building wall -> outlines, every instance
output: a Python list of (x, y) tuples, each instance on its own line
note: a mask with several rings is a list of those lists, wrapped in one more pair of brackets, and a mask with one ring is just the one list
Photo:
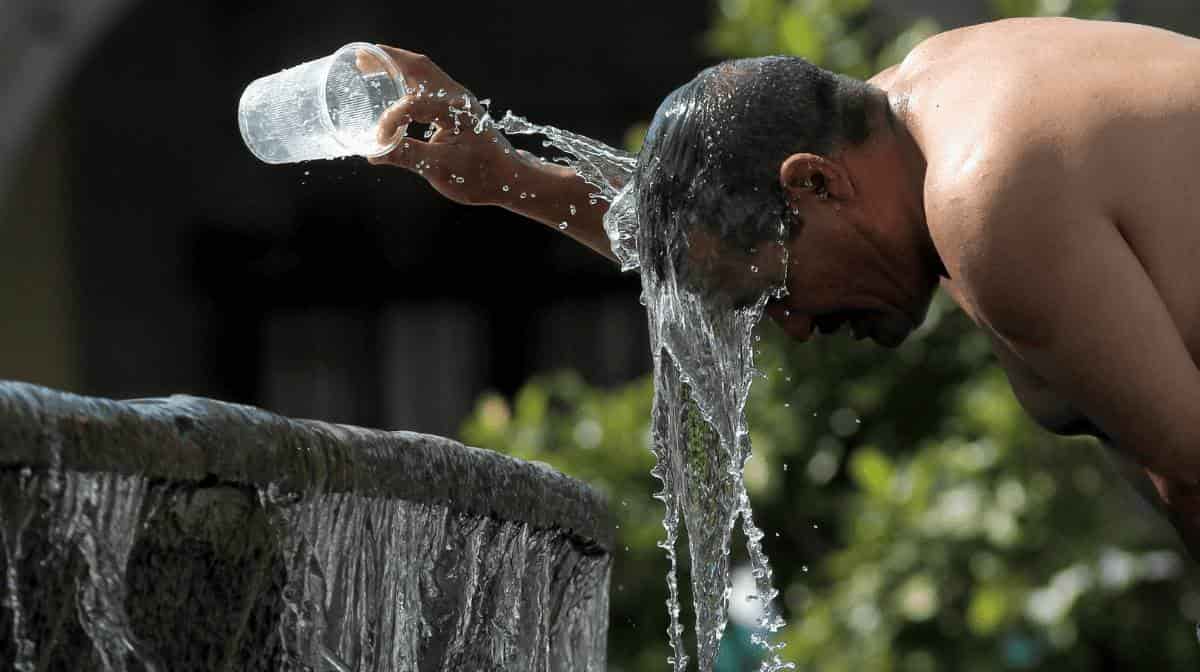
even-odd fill
[(60, 388), (74, 389), (81, 383), (75, 255), (66, 167), (70, 154), (62, 114), (52, 113), (41, 119), (12, 176), (7, 197), (0, 199), (0, 379), (17, 379)]

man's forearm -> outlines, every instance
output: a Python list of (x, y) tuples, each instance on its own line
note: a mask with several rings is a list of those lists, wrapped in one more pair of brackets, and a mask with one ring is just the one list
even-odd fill
[(603, 218), (609, 203), (594, 196), (596, 189), (582, 180), (574, 170), (566, 166), (544, 162), (526, 153), (521, 161), (515, 163), (512, 174), (499, 176), (500, 187), (495, 204), (558, 230), (606, 257), (615, 260), (608, 237), (603, 228)]

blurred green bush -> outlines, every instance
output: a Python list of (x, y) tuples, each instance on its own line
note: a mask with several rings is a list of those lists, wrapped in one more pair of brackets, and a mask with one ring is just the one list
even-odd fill
[[(841, 334), (795, 345), (771, 324), (760, 325), (758, 365), (765, 376), (755, 384), (748, 408), (754, 451), (745, 476), (788, 619), (786, 657), (804, 670), (827, 672), (903, 672), (1021, 670), (1179, 670), (1200, 668), (1200, 649), (1193, 626), (1200, 617), (1200, 592), (1190, 579), (1191, 565), (1166, 525), (1120, 480), (1100, 445), (1089, 439), (1062, 439), (1041, 431), (1023, 415), (990, 353), (987, 340), (946, 298), (938, 297), (925, 324), (899, 349), (891, 352)], [(652, 387), (648, 378), (617, 390), (595, 389), (567, 372), (532, 379), (512, 400), (486, 395), (462, 431), (464, 441), (550, 464), (605, 491), (619, 525), (613, 576), (609, 644), (611, 670), (666, 670), (665, 557), (655, 544), (663, 535), (648, 440)], [(915, 44), (940, 28), (928, 18), (900, 26), (865, 0), (720, 0), (707, 44), (721, 58), (789, 52), (842, 72), (865, 78), (902, 58)], [(993, 0), (997, 15), (1060, 14), (1104, 18), (1112, 15), (1111, 0)], [(754, 669), (731, 655), (721, 659), (725, 670)]]

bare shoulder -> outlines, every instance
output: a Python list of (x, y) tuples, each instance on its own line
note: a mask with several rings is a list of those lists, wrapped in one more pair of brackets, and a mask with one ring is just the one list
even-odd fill
[(1046, 339), (1038, 296), (1045, 296), (1044, 286), (1055, 281), (1054, 275), (1071, 252), (1072, 239), (1088, 227), (1097, 226), (1098, 219), (1060, 161), (1047, 155), (1049, 143), (997, 143), (992, 146), (980, 146), (963, 158), (929, 176), (926, 187), (926, 212), (930, 230), (948, 271), (976, 319), (1004, 337), (1033, 342)]
[(904, 61), (905, 66), (917, 65), (928, 62), (943, 60), (955, 54), (960, 48), (973, 46), (981, 42), (989, 44), (1026, 34), (1033, 30), (1060, 30), (1065, 26), (1072, 26), (1088, 22), (1067, 17), (1019, 17), (997, 20), (951, 29), (934, 34), (918, 43), (907, 55)]

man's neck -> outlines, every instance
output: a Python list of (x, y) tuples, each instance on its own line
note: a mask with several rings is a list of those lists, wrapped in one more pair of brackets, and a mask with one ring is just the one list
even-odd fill
[(912, 237), (917, 248), (917, 255), (930, 273), (940, 277), (948, 277), (947, 271), (933, 242), (926, 220), (924, 198), (927, 163), (925, 153), (913, 133), (907, 94), (897, 85), (895, 67), (880, 75), (885, 75), (886, 82), (892, 89), (882, 89), (887, 98), (886, 119), (880, 121), (880, 128), (886, 134), (890, 152), (894, 154), (894, 161), (898, 168), (897, 173), (901, 182), (899, 187), (904, 195), (902, 205), (906, 212), (905, 221), (915, 228)]

